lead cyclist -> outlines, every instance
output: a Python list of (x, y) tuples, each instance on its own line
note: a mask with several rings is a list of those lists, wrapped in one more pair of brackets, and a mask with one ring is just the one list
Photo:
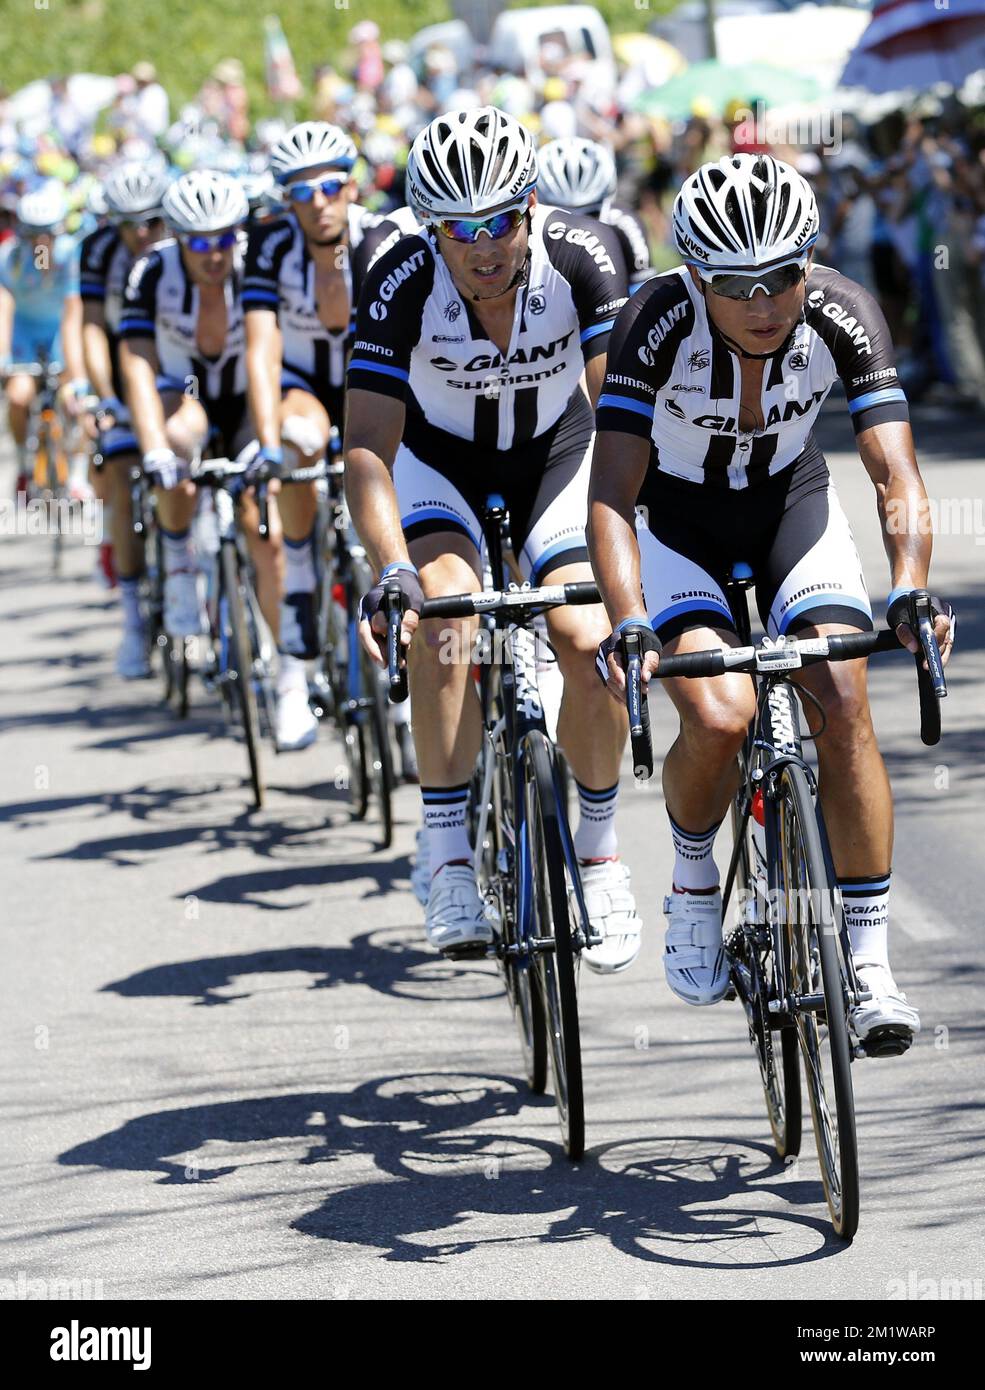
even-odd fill
[[(844, 384), (860, 457), (874, 485), (891, 578), (887, 618), (910, 651), (918, 647), (905, 622), (907, 593), (927, 586), (932, 542), (926, 522), (927, 503), (885, 319), (867, 290), (812, 259), (820, 224), (814, 194), (799, 172), (772, 157), (743, 154), (704, 164), (683, 186), (674, 204), (674, 238), (685, 265), (647, 283), (622, 310), (612, 334), (606, 382), (599, 403), (590, 502), (590, 553), (614, 632), (598, 653), (611, 694), (623, 700), (624, 676), (616, 652), (620, 628), (642, 622), (652, 633), (643, 676), (657, 670), (657, 648), (671, 654), (739, 644), (724, 590), (733, 562), (748, 561), (755, 571), (758, 612), (770, 637), (872, 630), (871, 608), (855, 544), (811, 427), (837, 378)], [(817, 744), (820, 794), (855, 963), (871, 999), (853, 1009), (852, 1024), (859, 1041), (879, 1044), (880, 1056), (905, 1051), (920, 1026), (919, 1015), (895, 983), (888, 957), (888, 914), (893, 838), (893, 798), (868, 707), (865, 661), (813, 666), (793, 679), (822, 706), (827, 725)], [(680, 717), (680, 732), (663, 764), (663, 787), (675, 852), (664, 965), (670, 989), (690, 1004), (710, 1005), (723, 998), (728, 985), (714, 840), (737, 785), (737, 755), (755, 707), (753, 682), (737, 672), (712, 679), (664, 682)], [(952, 644), (952, 611), (936, 599), (935, 631), (945, 663)], [(807, 699), (804, 710), (812, 733), (820, 728), (819, 710)]]
[[(593, 414), (580, 382), (584, 373), (593, 403), (601, 387), (609, 330), (628, 290), (617, 243), (608, 228), (536, 203), (537, 160), (529, 134), (515, 119), (492, 107), (451, 111), (435, 119), (416, 137), (408, 162), (408, 191), (425, 224), (379, 257), (364, 281), (349, 372), (345, 437), (346, 487), (352, 518), (381, 579), (393, 576), (408, 601), (404, 639), (410, 644), (423, 597), (481, 590), (481, 510), (489, 492), (502, 492), (509, 510), (514, 552), (523, 577), (535, 585), (590, 579), (584, 539)], [(427, 938), (441, 950), (492, 940), (476, 885), (466, 825), (468, 782), (481, 741), (480, 709), (470, 674), (471, 624), (460, 625), (459, 660), (442, 660), (454, 623), (423, 622), (407, 653), (431, 874), (427, 913)], [(594, 676), (594, 651), (607, 629), (603, 610), (597, 605), (549, 613), (548, 624), (566, 685), (557, 730), (577, 780), (581, 818), (574, 837), (590, 916), (604, 941), (584, 953), (587, 965), (603, 973), (627, 968), (640, 950), (640, 923), (614, 831), (619, 768), (627, 731), (624, 713), (613, 708)], [(381, 583), (371, 591), (368, 613), (377, 634), (384, 630)], [(361, 639), (378, 661), (381, 654), (364, 621)]]

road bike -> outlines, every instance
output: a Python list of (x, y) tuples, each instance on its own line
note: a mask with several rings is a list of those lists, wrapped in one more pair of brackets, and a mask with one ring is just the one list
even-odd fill
[[(584, 1155), (585, 1119), (577, 988), (580, 951), (601, 941), (589, 922), (567, 811), (567, 797), (557, 749), (549, 737), (538, 683), (534, 621), (561, 604), (598, 604), (599, 594), (594, 582), (538, 587), (507, 584), (503, 550), (509, 521), (502, 497), (488, 497), (482, 518), (491, 587), (481, 592), (424, 601), (420, 619), (479, 617), (478, 687), (484, 739), (471, 781), (468, 813), (478, 889), (495, 933), (493, 946), (447, 953), (451, 958), (480, 954), (497, 960), (518, 1029), (527, 1081), (534, 1094), (546, 1091), (549, 1058), (557, 1113), (565, 1152), (575, 1161)], [(388, 669), (391, 682), (399, 681), (398, 647), (400, 624), (399, 592), (390, 591), (387, 618)]]
[(19, 374), (30, 377), (37, 382), (37, 391), (31, 406), (28, 428), (27, 444), (28, 456), (33, 460), (27, 482), (29, 499), (45, 502), (48, 512), (48, 525), (52, 543), (52, 574), (60, 573), (63, 548), (63, 513), (72, 505), (69, 495), (69, 463), (65, 431), (57, 400), (62, 370), (61, 364), (49, 358), (45, 348), (38, 346), (35, 361), (8, 365), (4, 370), (5, 379)]
[[(802, 1062), (825, 1197), (835, 1233), (847, 1242), (856, 1234), (860, 1212), (859, 1171), (851, 1065), (859, 1056), (896, 1054), (909, 1046), (909, 1034), (888, 1028), (864, 1043), (853, 1036), (850, 1017), (855, 1006), (869, 998), (855, 971), (814, 771), (804, 757), (803, 744), (824, 735), (823, 710), (807, 691), (797, 693), (816, 704), (823, 717), (817, 735), (803, 735), (790, 673), (819, 662), (856, 659), (880, 652), (903, 651), (894, 630), (799, 639), (781, 637), (752, 646), (746, 592), (754, 580), (749, 565), (735, 564), (726, 591), (735, 620), (740, 646), (660, 658), (657, 678), (704, 678), (734, 671), (750, 673), (757, 685), (757, 709), (739, 756), (739, 784), (732, 807), (733, 847), (722, 895), (725, 952), (730, 966), (730, 994), (741, 1001), (758, 1064), (776, 1153), (782, 1160), (800, 1153), (802, 1108), (798, 1051)], [(922, 647), (916, 658), (923, 742), (929, 746), (940, 739), (940, 701), (947, 689), (934, 633), (929, 593), (919, 590), (910, 597), (910, 624)], [(644, 652), (640, 632), (627, 628), (622, 638), (634, 771), (642, 781), (654, 771), (647, 705), (640, 678)], [(740, 922), (729, 932), (726, 913), (735, 888)]]
[(353, 817), (362, 822), (374, 806), (381, 826), (380, 848), (390, 848), (393, 834), (393, 794), (396, 786), (386, 674), (373, 664), (358, 639), (360, 597), (372, 587), (372, 575), (365, 551), (354, 534), (343, 492), (344, 465), (337, 455), (322, 467), (323, 486), (319, 511), (319, 552), (322, 558), (319, 592), (320, 657), (314, 677), (312, 706), (319, 720), (335, 725), (345, 752), (347, 785)]

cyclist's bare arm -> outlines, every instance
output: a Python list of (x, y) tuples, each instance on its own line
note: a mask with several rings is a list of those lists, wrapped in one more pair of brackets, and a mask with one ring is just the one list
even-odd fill
[(9, 357), (11, 349), (15, 303), (13, 296), (7, 288), (0, 285), (0, 361)]
[[(875, 487), (885, 549), (890, 563), (892, 588), (927, 588), (932, 549), (932, 532), (928, 498), (916, 459), (910, 425), (906, 422), (885, 422), (861, 431), (856, 441), (862, 460)], [(944, 662), (948, 659), (951, 647), (950, 624), (940, 615), (935, 621), (935, 632)], [(910, 633), (905, 643), (911, 651), (918, 651), (917, 640)]]
[(142, 452), (146, 454), (154, 450), (164, 450), (170, 447), (166, 436), (164, 411), (156, 383), (158, 357), (153, 341), (149, 339), (123, 339), (120, 344), (120, 364), (134, 426)]
[(584, 379), (588, 394), (593, 410), (597, 407), (599, 397), (601, 393), (606, 373), (607, 355), (601, 352), (585, 365)]
[(102, 399), (114, 397), (111, 359), (105, 319), (104, 305), (97, 300), (83, 300), (82, 336), (85, 371), (94, 393)]
[(386, 565), (399, 561), (409, 561), (409, 556), (401, 525), (400, 513), (392, 477), (393, 464), (403, 432), (406, 409), (400, 400), (353, 388), (347, 393), (345, 436), (345, 492), (353, 524), (378, 575)]
[(280, 446), (280, 379), (282, 360), (281, 335), (275, 311), (252, 309), (245, 316), (247, 350), (246, 357), (249, 408), (261, 446), (275, 448)]
[(611, 431), (600, 431), (596, 437), (589, 490), (588, 531), (589, 554), (600, 592), (613, 628), (628, 617), (644, 617), (641, 593), (639, 549), (635, 532), (635, 503), (649, 463), (650, 442), (637, 436)]
[(63, 308), (60, 331), (61, 344), (63, 360), (63, 383), (82, 380), (86, 377), (82, 338), (83, 310), (81, 297), (77, 294), (72, 294), (65, 297)]

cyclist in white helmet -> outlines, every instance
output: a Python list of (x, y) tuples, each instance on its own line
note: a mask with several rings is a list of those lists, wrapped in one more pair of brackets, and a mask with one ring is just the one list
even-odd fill
[(140, 453), (128, 412), (119, 361), (119, 333), (124, 287), (134, 263), (165, 235), (162, 200), (170, 180), (166, 170), (144, 162), (126, 162), (111, 170), (100, 188), (106, 223), (83, 240), (80, 251), (80, 288), (83, 310), (82, 338), (87, 378), (99, 400), (96, 416), (100, 453), (104, 461), (103, 493), (112, 541), (114, 567), (121, 594), (123, 636), (116, 663), (118, 673), (126, 679), (141, 678), (149, 673), (147, 648), (138, 599), (139, 579), (143, 569), (143, 543), (132, 527), (129, 474)]
[[(166, 630), (175, 638), (199, 634), (206, 626), (200, 578), (191, 530), (198, 495), (187, 475), (211, 437), (218, 452), (234, 456), (255, 437), (246, 399), (245, 333), (241, 295), (244, 249), (241, 228), (248, 214), (247, 197), (235, 176), (211, 170), (196, 170), (170, 184), (163, 198), (164, 218), (176, 236), (161, 242), (135, 265), (126, 284), (120, 328), (122, 374), (146, 472), (157, 488), (157, 515), (164, 539)], [(259, 541), (256, 503), (248, 494), (241, 501), (240, 516), (256, 570), (258, 599), (267, 622), (276, 635), (278, 618), (278, 566), (282, 563), (280, 537), (273, 506), (269, 540)]]
[[(289, 469), (307, 466), (323, 457), (333, 425), (341, 431), (345, 367), (357, 288), (376, 246), (399, 233), (397, 227), (367, 212), (355, 202), (357, 186), (351, 175), (357, 152), (351, 138), (339, 127), (323, 122), (304, 122), (290, 128), (270, 151), (270, 167), (287, 210), (282, 216), (251, 229), (244, 282), (249, 399), (261, 447), (259, 459)], [(285, 539), (286, 566), (280, 623), (282, 745), (301, 748), (316, 738), (317, 723), (309, 704), (304, 660), (317, 655), (315, 522), (317, 490), (313, 484), (295, 484), (281, 492), (279, 501)]]
[[(797, 170), (767, 155), (740, 154), (702, 165), (684, 184), (674, 206), (674, 238), (685, 265), (653, 279), (625, 307), (613, 331), (607, 381), (599, 403), (591, 501), (591, 554), (613, 628), (642, 621), (668, 654), (738, 643), (724, 587), (734, 561), (752, 565), (760, 616), (769, 636), (872, 630), (871, 609), (856, 547), (811, 428), (823, 402), (837, 379), (844, 385), (860, 456), (875, 486), (891, 574), (889, 622), (900, 629), (900, 598), (927, 583), (931, 540), (892, 528), (887, 502), (919, 509), (926, 501), (886, 323), (872, 295), (834, 270), (812, 263), (819, 222), (813, 191)], [(812, 666), (796, 678), (822, 705), (827, 725), (817, 744), (821, 796), (855, 961), (871, 1000), (856, 1007), (852, 1021), (857, 1038), (880, 1055), (905, 1050), (921, 1022), (890, 972), (886, 938), (893, 822), (890, 787), (872, 727), (863, 661)], [(728, 986), (714, 840), (735, 788), (736, 756), (753, 711), (753, 683), (739, 674), (714, 679), (663, 681), (681, 719), (680, 734), (664, 761), (663, 782), (675, 851), (674, 883), (663, 907), (668, 918), (665, 970), (671, 989), (691, 1004), (715, 1004)], [(599, 653), (612, 692), (621, 700), (624, 683), (610, 638)], [(938, 601), (937, 634), (946, 661), (952, 641), (946, 606)], [(803, 706), (811, 731), (819, 729), (819, 710), (807, 700)]]
[(610, 150), (602, 144), (580, 137), (573, 136), (552, 140), (538, 151), (538, 194), (543, 202), (600, 220), (615, 231), (625, 258), (631, 294), (656, 273), (652, 268), (647, 233), (641, 220), (634, 212), (614, 203), (617, 181), (615, 160)]
[[(628, 292), (622, 257), (611, 229), (537, 204), (537, 158), (529, 134), (516, 119), (491, 106), (440, 115), (415, 139), (407, 166), (407, 194), (426, 224), (376, 260), (363, 287), (348, 378), (345, 481), (352, 517), (379, 576), (395, 576), (409, 605), (404, 640), (411, 641), (422, 597), (481, 589), (480, 514), (489, 491), (501, 492), (509, 509), (514, 553), (523, 576), (535, 584), (590, 579), (585, 536), (587, 479), (592, 435), (591, 407), (581, 384), (583, 374), (593, 403), (601, 386), (610, 327)], [(566, 685), (557, 729), (577, 780), (581, 815), (575, 838), (590, 914), (604, 941), (583, 954), (591, 968), (609, 972), (626, 968), (639, 953), (640, 925), (616, 838), (614, 817), (626, 721), (598, 685), (593, 668), (594, 648), (607, 627), (601, 607), (553, 611), (548, 622)], [(440, 661), (437, 624), (409, 647), (410, 686), (418, 713), (415, 730), (432, 875), (427, 908), (427, 938), (439, 948), (455, 948), (492, 939), (477, 892), (465, 822), (467, 787), (480, 740), (479, 711), (467, 665)], [(362, 639), (380, 657), (367, 622)], [(375, 610), (381, 591), (378, 585), (367, 602)], [(378, 634), (384, 621), (377, 611), (371, 622)]]
[(76, 242), (64, 231), (69, 209), (62, 186), (53, 180), (24, 195), (18, 200), (16, 235), (0, 246), (0, 365), (8, 406), (8, 420), (17, 453), (17, 492), (27, 489), (27, 437), (30, 409), (37, 390), (36, 378), (24, 373), (8, 373), (10, 365), (35, 362), (39, 351), (64, 367), (59, 401), (68, 414), (76, 412), (75, 398), (86, 389), (79, 331), (81, 306), (78, 295), (78, 260)]

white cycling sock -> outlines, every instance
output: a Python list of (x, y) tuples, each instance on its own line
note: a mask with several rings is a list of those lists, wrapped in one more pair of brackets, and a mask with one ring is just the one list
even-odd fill
[(308, 536), (301, 540), (291, 540), (284, 537), (285, 564), (285, 594), (310, 593), (315, 589), (317, 581), (314, 552), (314, 529)]
[(690, 832), (679, 826), (668, 812), (675, 852), (673, 883), (675, 888), (690, 891), (710, 889), (718, 885), (719, 876), (713, 853), (714, 841), (721, 823), (717, 823), (703, 832)]
[(172, 532), (160, 527), (162, 537), (165, 573), (169, 575), (184, 571), (195, 571), (195, 560), (190, 527), (180, 532)]
[(838, 885), (842, 898), (844, 917), (854, 958), (883, 965), (888, 970), (888, 902), (891, 874), (838, 879)]
[(135, 578), (120, 578), (118, 582), (125, 630), (140, 630), (144, 624), (139, 604), (139, 580)]
[(601, 790), (590, 789), (575, 779), (578, 796), (580, 814), (578, 827), (573, 837), (576, 856), (581, 860), (616, 858), (618, 851), (615, 823), (615, 813), (619, 790), (619, 783)]
[(468, 796), (468, 783), (457, 786), (444, 788), (422, 786), (425, 826), (427, 832), (429, 860), (432, 875), (445, 864), (457, 860), (472, 861), (473, 855), (466, 829), (466, 811)]

